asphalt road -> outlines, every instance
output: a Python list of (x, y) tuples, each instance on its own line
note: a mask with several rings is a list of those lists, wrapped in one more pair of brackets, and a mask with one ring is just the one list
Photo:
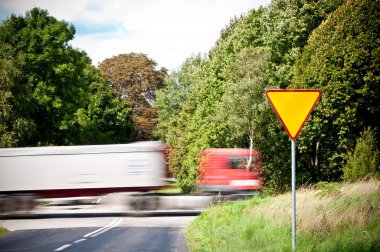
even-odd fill
[(18, 219), (0, 220), (0, 225), (14, 231), (0, 237), (0, 251), (106, 251), (110, 252), (115, 251), (187, 251), (186, 246), (186, 241), (184, 235), (185, 228), (195, 217), (187, 216), (181, 217), (178, 216), (174, 217), (112, 217), (41, 219)]
[(67, 199), (49, 200), (49, 204), (41, 205), (26, 215), (4, 215), (0, 216), (0, 226), (6, 228), (11, 231), (0, 238), (0, 252), (11, 251), (66, 251), (105, 251), (109, 252), (118, 251), (158, 251), (162, 252), (169, 251), (186, 251), (185, 229), (196, 217), (200, 211), (179, 210), (143, 211), (132, 212), (125, 209), (125, 194), (113, 194), (93, 199), (87, 198), (72, 201)]

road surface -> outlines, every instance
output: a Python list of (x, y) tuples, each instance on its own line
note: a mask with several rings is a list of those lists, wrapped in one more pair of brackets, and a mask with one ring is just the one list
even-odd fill
[(54, 204), (37, 208), (31, 216), (5, 217), (0, 218), (0, 226), (7, 228), (10, 232), (0, 238), (0, 252), (11, 251), (65, 251), (105, 251), (109, 252), (118, 251), (176, 251), (180, 252), (187, 251), (184, 233), (187, 225), (197, 217), (193, 214), (188, 215), (177, 212), (164, 211), (147, 214), (129, 214), (123, 211), (123, 204), (111, 204), (81, 205), (68, 205), (58, 206)]
[(0, 238), (0, 251), (110, 251), (187, 251), (184, 234), (185, 228), (195, 217), (191, 216), (177, 217), (107, 217), (73, 218), (33, 219), (18, 219), (0, 220), (0, 225), (7, 228), (12, 231)]

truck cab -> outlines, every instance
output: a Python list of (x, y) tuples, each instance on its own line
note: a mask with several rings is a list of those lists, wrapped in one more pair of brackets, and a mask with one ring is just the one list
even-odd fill
[[(203, 190), (211, 192), (223, 192), (246, 191), (260, 190), (263, 186), (262, 179), (262, 169), (261, 154), (259, 151), (246, 149), (231, 149), (224, 148), (220, 149), (207, 149), (202, 152), (200, 160), (201, 176), (200, 183)], [(251, 154), (251, 163), (249, 164), (250, 152)]]

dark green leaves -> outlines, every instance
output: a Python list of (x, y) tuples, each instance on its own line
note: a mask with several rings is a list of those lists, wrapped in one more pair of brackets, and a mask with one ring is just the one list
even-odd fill
[(130, 140), (131, 126), (129, 105), (124, 102), (120, 102), (113, 94), (105, 79), (101, 76), (98, 70), (93, 67), (87, 55), (83, 52), (72, 48), (68, 43), (74, 36), (75, 30), (73, 26), (63, 21), (58, 21), (44, 10), (34, 8), (23, 17), (13, 15), (0, 26), (0, 47), (1, 95), (0, 105), (1, 105), (0, 125), (1, 141), (0, 145), (5, 147), (20, 146), (79, 144), (125, 142)]

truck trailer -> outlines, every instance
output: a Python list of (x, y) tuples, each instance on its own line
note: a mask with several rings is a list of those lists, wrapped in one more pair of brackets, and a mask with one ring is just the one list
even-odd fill
[(139, 142), (130, 144), (67, 146), (34, 147), (20, 148), (0, 148), (0, 209), (2, 204), (12, 205), (10, 201), (19, 201), (30, 196), (41, 198), (75, 197), (82, 196), (95, 196), (114, 192), (137, 191), (149, 191), (165, 186), (166, 167), (163, 146), (160, 142)]

